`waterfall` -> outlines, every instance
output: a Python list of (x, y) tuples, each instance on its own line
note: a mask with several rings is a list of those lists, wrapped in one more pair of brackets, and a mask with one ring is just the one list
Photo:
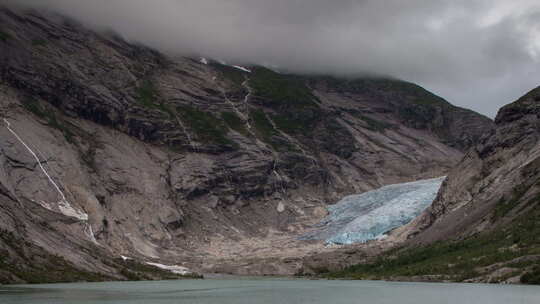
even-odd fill
[[(57, 202), (57, 206), (60, 212), (65, 215), (71, 217), (76, 218), (80, 220), (85, 222), (85, 233), (88, 237), (93, 243), (98, 244), (97, 240), (96, 240), (91, 226), (88, 222), (88, 214), (82, 211), (75, 209), (69, 202), (66, 197), (66, 196), (59, 186), (53, 179), (49, 173), (45, 168), (37, 155), (21, 137), (11, 128), (11, 124), (8, 120), (4, 118), (3, 120), (8, 130), (25, 148), (33, 157), (37, 163), (39, 167), (55, 190), (59, 195), (61, 199)], [(52, 211), (54, 211), (48, 203), (42, 202), (41, 203), (42, 206)]]

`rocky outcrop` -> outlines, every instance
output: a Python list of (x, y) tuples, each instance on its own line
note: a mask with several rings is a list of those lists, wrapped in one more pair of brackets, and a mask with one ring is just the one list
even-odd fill
[(409, 225), (401, 229), (395, 236), (412, 238), (411, 241), (417, 243), (427, 243), (442, 239), (461, 238), (507, 225), (513, 225), (513, 220), (538, 208), (540, 188), (540, 88), (536, 88), (518, 100), (502, 108), (495, 119), (496, 127), (494, 131), (485, 135), (476, 146), (469, 150), (461, 161), (450, 173), (432, 206), (421, 216)]
[[(386, 184), (444, 175), (462, 156), (463, 151), (483, 133), (492, 129), (492, 122), (479, 114), (455, 107), (414, 84), (389, 79), (353, 80), (280, 74), (262, 67), (253, 67), (251, 72), (214, 62), (208, 64), (189, 58), (171, 58), (143, 46), (127, 42), (113, 34), (96, 33), (71, 20), (51, 14), (15, 11), (2, 8), (0, 14), (0, 230), (31, 243), (34, 249), (63, 257), (71, 267), (116, 278), (129, 277), (115, 258), (122, 255), (136, 260), (208, 270), (207, 264), (227, 265), (227, 259), (255, 258), (261, 255), (268, 259), (283, 259), (264, 253), (279, 245), (277, 252), (293, 256), (308, 247), (293, 241), (302, 230), (324, 216), (324, 207), (347, 194), (362, 192)], [(25, 254), (11, 248), (6, 254), (10, 260), (27, 261)]]

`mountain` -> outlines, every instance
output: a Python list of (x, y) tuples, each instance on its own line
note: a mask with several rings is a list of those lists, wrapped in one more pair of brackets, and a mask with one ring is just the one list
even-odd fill
[(493, 128), (493, 121), (476, 113), (454, 106), (413, 83), (392, 79), (341, 79), (336, 77), (283, 74), (264, 67), (237, 67), (209, 60), (167, 56), (145, 46), (126, 41), (114, 33), (97, 33), (70, 19), (53, 14), (4, 9), (0, 9), (0, 232), (0, 282), (42, 282), (163, 277), (168, 274), (146, 263), (209, 271), (264, 274), (297, 272), (302, 256), (314, 250), (325, 250), (320, 243), (301, 243), (295, 238), (326, 214), (325, 207), (346, 195), (366, 191), (388, 184), (445, 175), (462, 157), (464, 152)]
[(450, 171), (433, 204), (411, 223), (394, 231), (388, 239), (406, 247), (400, 250), (393, 249), (377, 260), (365, 259), (363, 265), (354, 266), (334, 275), (338, 276), (399, 278), (404, 277), (425, 280), (446, 280), (476, 282), (507, 282), (540, 283), (540, 100), (540, 87), (531, 91), (516, 101), (502, 108), (497, 115), (495, 129), (485, 135), (468, 151), (460, 162)]
[[(450, 173), (433, 205), (412, 225), (415, 229), (413, 234), (420, 233), (422, 242), (469, 236), (481, 231), (491, 230), (499, 226), (511, 225), (515, 219), (535, 209), (536, 198), (540, 191), (539, 185), (540, 179), (540, 88), (536, 88), (514, 102), (502, 108), (495, 119), (496, 128), (491, 134), (487, 134), (474, 148), (469, 151), (456, 167)], [(454, 225), (448, 225), (451, 221)]]

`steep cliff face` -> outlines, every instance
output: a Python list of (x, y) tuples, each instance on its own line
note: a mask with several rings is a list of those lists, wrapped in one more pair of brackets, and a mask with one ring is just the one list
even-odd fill
[[(495, 129), (485, 134), (479, 141), (450, 172), (432, 205), (410, 224), (394, 230), (384, 242), (369, 247), (337, 251), (307, 258), (304, 263), (304, 272), (313, 273), (322, 268), (335, 272), (329, 276), (361, 278), (365, 279), (382, 278), (397, 280), (488, 282), (523, 283), (540, 284), (540, 94), (540, 88), (536, 88), (515, 102), (502, 108), (497, 115)], [(400, 245), (382, 253), (378, 245), (387, 249), (395, 244)], [(325, 262), (328, 257), (333, 258), (333, 263)]]
[(536, 88), (518, 100), (502, 108), (497, 115), (495, 129), (487, 133), (468, 151), (460, 162), (450, 172), (432, 205), (412, 222), (395, 230), (383, 241), (309, 256), (304, 261), (302, 271), (306, 273), (317, 273), (330, 271), (329, 277), (372, 279), (439, 281), (540, 284), (540, 88)]
[(502, 108), (496, 118), (496, 130), (485, 135), (475, 147), (468, 151), (464, 158), (450, 173), (433, 205), (416, 221), (403, 229), (406, 233), (418, 234), (412, 241), (425, 243), (436, 240), (469, 236), (479, 232), (492, 230), (500, 226), (515, 225), (516, 220), (538, 208), (540, 189), (540, 89), (536, 88), (515, 102)]
[[(464, 150), (493, 126), (490, 120), (473, 112), (455, 107), (438, 97), (413, 84), (397, 80), (381, 79), (344, 80), (328, 77), (312, 77), (281, 74), (262, 67), (250, 67), (250, 71), (219, 63), (168, 57), (143, 46), (129, 43), (112, 34), (98, 34), (60, 16), (0, 9), (0, 227), (4, 251), (0, 266), (15, 262), (35, 272), (27, 247), (44, 255), (58, 255), (66, 260), (51, 262), (50, 268), (70, 267), (115, 277), (126, 277), (125, 265), (113, 259), (122, 255), (141, 261), (159, 261), (199, 268), (212, 259), (257, 257), (261, 250), (287, 244), (307, 226), (324, 216), (324, 206), (348, 194), (360, 192), (386, 184), (442, 175), (460, 159)], [(6, 280), (26, 279), (11, 268), (3, 267)], [(28, 241), (30, 245), (20, 248), (12, 244), (14, 239)]]

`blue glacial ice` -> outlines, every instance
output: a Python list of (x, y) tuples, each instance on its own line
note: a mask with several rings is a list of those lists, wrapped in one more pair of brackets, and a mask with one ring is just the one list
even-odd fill
[(445, 177), (385, 186), (381, 188), (356, 195), (347, 196), (336, 204), (328, 207), (329, 215), (313, 228), (314, 230), (302, 236), (302, 240), (325, 240), (327, 244), (343, 244), (362, 243), (370, 240), (383, 238), (386, 232), (410, 222), (432, 203), (445, 178)]

